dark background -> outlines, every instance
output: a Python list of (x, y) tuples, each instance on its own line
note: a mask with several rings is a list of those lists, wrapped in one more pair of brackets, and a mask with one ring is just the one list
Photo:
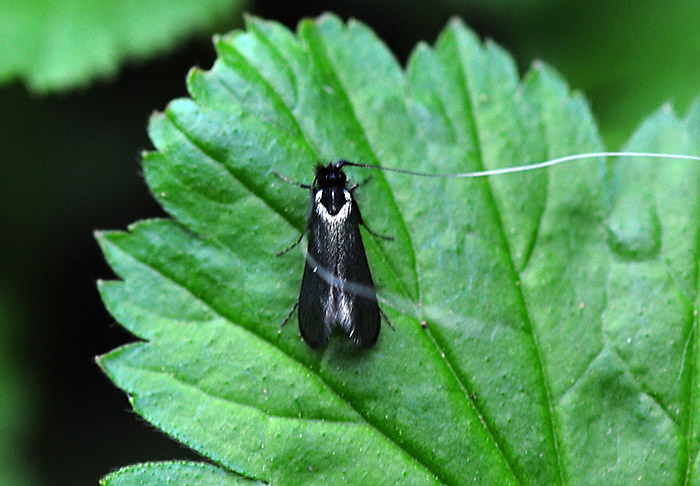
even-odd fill
[[(95, 229), (122, 229), (135, 220), (163, 215), (140, 176), (139, 153), (151, 147), (145, 130), (150, 112), (164, 107), (171, 99), (187, 95), (183, 78), (190, 66), (210, 67), (215, 57), (209, 34), (180, 45), (175, 52), (138, 64), (126, 64), (115, 79), (97, 81), (87, 88), (61, 94), (41, 96), (30, 93), (19, 80), (0, 87), (0, 143), (3, 179), (0, 191), (0, 234), (2, 238), (0, 265), (0, 325), (0, 352), (10, 358), (14, 402), (21, 404), (11, 427), (18, 438), (13, 460), (29, 484), (75, 485), (95, 484), (102, 475), (120, 466), (150, 460), (196, 457), (190, 452), (153, 429), (131, 412), (125, 396), (96, 367), (93, 358), (133, 339), (104, 310), (95, 286), (96, 278), (113, 278), (91, 234)], [(615, 150), (647, 114), (669, 99), (683, 111), (693, 96), (700, 95), (700, 76), (700, 40), (694, 29), (700, 24), (700, 7), (665, 1), (662, 7), (633, 5), (620, 9), (618, 2), (493, 1), (475, 2), (447, 1), (405, 2), (304, 1), (282, 6), (272, 1), (251, 2), (247, 11), (294, 28), (299, 19), (328, 11), (362, 20), (375, 30), (403, 63), (417, 41), (433, 42), (451, 15), (459, 15), (482, 36), (493, 38), (516, 56), (522, 73), (536, 57), (561, 70), (572, 86), (588, 95), (610, 148)], [(219, 32), (242, 27), (242, 18), (237, 14)], [(11, 484), (0, 469), (0, 485)]]

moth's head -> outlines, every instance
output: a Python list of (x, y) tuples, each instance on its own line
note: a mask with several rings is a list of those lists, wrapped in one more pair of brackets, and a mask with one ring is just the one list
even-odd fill
[(320, 188), (324, 188), (334, 186), (345, 186), (347, 179), (346, 175), (342, 169), (345, 161), (341, 160), (336, 162), (332, 162), (326, 165), (320, 164), (316, 165), (316, 173), (314, 185)]

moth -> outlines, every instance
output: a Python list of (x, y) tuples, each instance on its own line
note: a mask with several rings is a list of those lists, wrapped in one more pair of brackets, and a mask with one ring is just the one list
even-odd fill
[[(343, 167), (352, 163), (342, 160), (326, 164), (316, 165), (315, 177), (311, 185), (297, 184), (311, 192), (312, 206), (306, 229), (308, 236), (307, 256), (297, 305), (300, 331), (303, 338), (310, 347), (316, 349), (326, 345), (336, 327), (340, 327), (356, 344), (363, 348), (375, 346), (380, 332), (382, 312), (378, 304), (375, 289), (360, 230), (360, 224), (371, 234), (380, 238), (391, 239), (372, 232), (364, 223), (354, 195), (359, 183), (349, 186)], [(296, 243), (281, 253), (285, 253), (301, 241), (301, 237)]]

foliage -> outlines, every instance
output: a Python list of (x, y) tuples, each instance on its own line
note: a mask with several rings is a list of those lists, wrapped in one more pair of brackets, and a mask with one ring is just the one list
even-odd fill
[(231, 17), (239, 2), (235, 0), (207, 0), (195, 2), (174, 2), (166, 0), (151, 0), (147, 1), (121, 0), (106, 2), (98, 0), (41, 0), (30, 2), (11, 0), (0, 0), (0, 80), (9, 80), (18, 77), (24, 79), (33, 90), (41, 92), (67, 89), (86, 84), (95, 78), (113, 74), (124, 60), (145, 58), (163, 51), (194, 32), (209, 30), (222, 17)]
[[(697, 320), (699, 167), (694, 163), (633, 158), (581, 162), (537, 172), (475, 180), (432, 179), (378, 172), (356, 192), (366, 221), (375, 232), (393, 235), (393, 242), (363, 234), (381, 303), (398, 329), (384, 329), (375, 348), (363, 352), (339, 336), (320, 353), (308, 349), (293, 326), (278, 327), (296, 299), (304, 261), (301, 252), (274, 257), (304, 230), (309, 194), (275, 178), (273, 171), (307, 183), (317, 160), (338, 158), (435, 173), (521, 165), (567, 154), (600, 150), (602, 144), (586, 103), (546, 66), (536, 64), (521, 82), (510, 57), (494, 43), (482, 43), (457, 20), (448, 25), (434, 47), (418, 45), (405, 72), (372, 32), (360, 24), (326, 16), (301, 23), (296, 36), (275, 23), (249, 18), (247, 30), (216, 39), (218, 59), (211, 71), (192, 70), (187, 82), (191, 99), (176, 100), (151, 120), (150, 135), (157, 150), (144, 156), (144, 173), (151, 190), (173, 219), (138, 222), (125, 231), (96, 234), (108, 261), (121, 280), (99, 283), (103, 299), (113, 316), (141, 340), (99, 358), (100, 364), (144, 419), (217, 464), (159, 463), (128, 467), (103, 479), (103, 484), (160, 484), (180, 475), (236, 475), (273, 484), (655, 484), (697, 484)], [(699, 153), (700, 104), (680, 120), (666, 107), (648, 119), (629, 142), (627, 150)], [(368, 173), (355, 168), (353, 180), (362, 180)]]

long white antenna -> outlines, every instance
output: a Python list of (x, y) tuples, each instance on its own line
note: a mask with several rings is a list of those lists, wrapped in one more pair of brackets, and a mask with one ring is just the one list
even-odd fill
[(448, 174), (443, 174), (427, 173), (402, 169), (384, 167), (366, 164), (360, 164), (343, 160), (340, 161), (342, 165), (381, 170), (411, 175), (440, 178), (472, 178), (523, 172), (540, 169), (564, 163), (578, 160), (605, 157), (624, 157), (633, 156), (637, 157), (660, 158), (678, 159), (696, 161), (700, 161), (700, 156), (673, 154), (638, 152), (592, 152), (565, 156), (533, 164), (472, 172), (468, 172)]

